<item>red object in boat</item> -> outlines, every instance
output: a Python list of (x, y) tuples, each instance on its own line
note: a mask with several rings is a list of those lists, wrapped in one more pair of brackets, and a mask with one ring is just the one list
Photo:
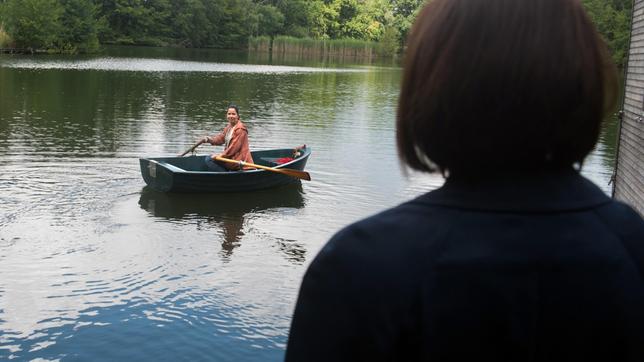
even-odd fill
[(278, 164), (283, 164), (289, 162), (293, 160), (293, 158), (289, 157), (282, 157), (284, 158), (279, 158), (274, 161)]

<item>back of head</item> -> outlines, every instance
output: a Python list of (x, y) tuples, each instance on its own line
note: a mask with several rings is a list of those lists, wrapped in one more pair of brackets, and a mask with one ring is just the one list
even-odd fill
[(397, 118), (397, 138), (400, 157), (412, 168), (429, 171), (436, 168), (451, 175), (466, 175), (471, 178), (491, 167), (501, 172), (518, 172), (568, 167), (584, 158), (593, 148), (598, 138), (602, 119), (616, 103), (616, 73), (605, 46), (578, 0), (433, 0), (420, 13), (409, 36)]

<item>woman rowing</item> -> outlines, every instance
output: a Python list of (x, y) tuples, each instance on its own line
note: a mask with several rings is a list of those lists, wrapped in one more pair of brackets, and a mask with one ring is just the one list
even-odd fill
[[(248, 131), (246, 127), (240, 119), (238, 107), (232, 104), (227, 107), (227, 117), (228, 123), (224, 129), (217, 135), (202, 137), (198, 142), (199, 144), (206, 143), (213, 145), (225, 145), (224, 152), (217, 154), (209, 155), (205, 157), (205, 161), (208, 168), (212, 171), (221, 172), (230, 170), (253, 169), (249, 166), (242, 166), (241, 162), (250, 163), (254, 162), (250, 152), (248, 137)], [(213, 160), (217, 157), (220, 157), (240, 161), (240, 164), (226, 163), (220, 163)]]

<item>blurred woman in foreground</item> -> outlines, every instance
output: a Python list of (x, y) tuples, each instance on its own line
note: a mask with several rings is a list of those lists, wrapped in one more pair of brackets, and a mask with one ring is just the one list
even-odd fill
[(286, 355), (287, 361), (373, 361), (377, 360), (486, 361), (567, 361), (580, 360), (644, 361), (644, 220), (630, 207), (610, 199), (597, 187), (578, 173), (582, 163), (597, 141), (602, 119), (614, 109), (617, 95), (616, 73), (603, 43), (578, 0), (433, 0), (420, 12), (409, 37), (397, 116), (397, 141), (401, 160), (413, 169), (442, 173), (446, 178), (445, 186), (339, 231), (318, 254), (305, 275), (294, 314)]

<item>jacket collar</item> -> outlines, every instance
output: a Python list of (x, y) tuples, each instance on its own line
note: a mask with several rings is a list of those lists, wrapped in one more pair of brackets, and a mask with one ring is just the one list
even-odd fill
[(234, 126), (231, 126), (230, 123), (225, 126), (227, 127), (224, 127), (228, 130), (229, 129), (237, 130), (235, 129), (241, 129), (245, 131), (247, 131), (247, 130), (245, 126), (240, 119)]
[(476, 182), (460, 182), (448, 179), (442, 187), (417, 198), (415, 202), (434, 205), (482, 211), (517, 212), (537, 212), (581, 210), (591, 208), (612, 201), (606, 194), (591, 182), (572, 169), (567, 169), (555, 172), (536, 174), (517, 175), (501, 178), (493, 178)]

